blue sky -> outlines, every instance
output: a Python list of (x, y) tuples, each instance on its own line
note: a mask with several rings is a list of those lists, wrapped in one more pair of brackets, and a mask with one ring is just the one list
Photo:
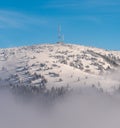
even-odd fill
[(120, 0), (19, 0), (21, 1), (15, 0), (1, 0), (0, 3), (0, 47), (11, 47), (16, 46), (29, 45), (43, 43), (53, 43), (57, 42), (57, 32), (58, 24), (61, 24), (62, 28), (62, 32), (65, 37), (65, 42), (70, 43), (75, 43), (83, 45), (98, 47), (107, 49), (120, 50)]

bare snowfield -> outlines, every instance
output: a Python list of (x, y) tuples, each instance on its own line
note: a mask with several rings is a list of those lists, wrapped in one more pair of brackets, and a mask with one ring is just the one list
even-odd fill
[(56, 87), (67, 86), (71, 87), (69, 88), (84, 86), (82, 87), (91, 86), (95, 86), (102, 89), (107, 92), (111, 92), (115, 89), (119, 87), (119, 78), (116, 79), (111, 77), (112, 73), (116, 78), (119, 75), (115, 75), (117, 70), (117, 72), (119, 72), (120, 56), (120, 52), (114, 51), (109, 51), (102, 49), (95, 48), (82, 46), (78, 45), (64, 44), (65, 45), (55, 44), (45, 44), (43, 45), (39, 45), (24, 47), (12, 48), (4, 49), (0, 49), (0, 76), (1, 80), (6, 82), (9, 84), (14, 84), (14, 83), (18, 85), (23, 84), (34, 86), (39, 86), (44, 83), (47, 88)]
[[(120, 119), (120, 77), (120, 51), (110, 51), (102, 49), (77, 45), (69, 44), (45, 44), (43, 45), (38, 45), (22, 47), (10, 48), (4, 49), (0, 49), (0, 84), (1, 88), (0, 93), (0, 128), (120, 128), (119, 118)], [(32, 93), (38, 99), (29, 101), (31, 102), (26, 102), (24, 97), (25, 93)], [(39, 98), (38, 93), (42, 93), (47, 99), (45, 104), (39, 103), (40, 99)], [(23, 102), (16, 95), (19, 91), (19, 95), (23, 95)], [(9, 88), (15, 91), (10, 91), (2, 89), (4, 86)], [(52, 102), (50, 97), (56, 99)], [(59, 96), (56, 98), (54, 97)]]

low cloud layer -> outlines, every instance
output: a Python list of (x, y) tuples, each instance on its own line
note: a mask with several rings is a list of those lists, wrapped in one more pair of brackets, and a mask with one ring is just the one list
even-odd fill
[(72, 93), (71, 93), (63, 97), (56, 100), (53, 105), (48, 106), (50, 105), (46, 104), (44, 107), (41, 105), (37, 106), (36, 102), (26, 103), (27, 102), (22, 102), (19, 100), (17, 98), (7, 91), (0, 91), (0, 127), (3, 128), (41, 128), (39, 127), (46, 128), (74, 128), (72, 127), (79, 128), (102, 128), (109, 128), (120, 127), (119, 119), (120, 117), (120, 99), (113, 96), (110, 96), (101, 92), (99, 92), (95, 89), (85, 89)]

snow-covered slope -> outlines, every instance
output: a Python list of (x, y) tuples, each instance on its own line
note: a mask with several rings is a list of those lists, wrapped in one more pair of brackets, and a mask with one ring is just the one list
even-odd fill
[(2, 85), (31, 86), (46, 86), (48, 89), (54, 86), (55, 87), (68, 86), (71, 88), (83, 87), (90, 86), (96, 86), (96, 87), (104, 90), (105, 91), (112, 91), (118, 88), (120, 84), (119, 77), (117, 77), (119, 73), (120, 57), (120, 52), (118, 51), (107, 51), (107, 50), (90, 47), (80, 46), (81, 45), (63, 44), (65, 45), (57, 44), (46, 44), (42, 45), (39, 45), (23, 47), (13, 48), (4, 49), (0, 49), (0, 82)]

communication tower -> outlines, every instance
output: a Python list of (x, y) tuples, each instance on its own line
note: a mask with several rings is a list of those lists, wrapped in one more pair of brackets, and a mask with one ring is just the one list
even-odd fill
[(61, 25), (58, 25), (58, 42), (56, 43), (63, 44), (64, 44), (64, 36), (61, 31)]

